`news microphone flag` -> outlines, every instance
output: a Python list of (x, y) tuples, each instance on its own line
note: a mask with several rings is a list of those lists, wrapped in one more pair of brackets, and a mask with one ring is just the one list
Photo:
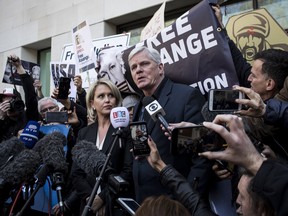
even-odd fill
[(167, 132), (171, 135), (171, 131), (169, 129), (169, 124), (165, 119), (163, 116), (165, 115), (165, 111), (164, 110), (157, 100), (150, 96), (147, 96), (143, 98), (142, 102), (145, 107), (146, 110), (154, 121), (157, 121), (157, 118), (165, 128)]
[(112, 109), (110, 113), (110, 120), (114, 128), (118, 128), (127, 127), (129, 123), (129, 113), (127, 108), (125, 107), (116, 107)]
[(163, 117), (165, 114), (165, 112), (162, 107), (157, 100), (156, 101), (153, 97), (147, 96), (145, 97), (144, 97), (142, 101), (144, 106), (146, 110), (154, 121), (157, 121), (158, 117), (157, 115), (161, 114)]
[(37, 141), (38, 141), (39, 133), (40, 124), (36, 121), (29, 121), (26, 125), (23, 131), (20, 135), (20, 140), (24, 142), (24, 144), (27, 148), (32, 149)]

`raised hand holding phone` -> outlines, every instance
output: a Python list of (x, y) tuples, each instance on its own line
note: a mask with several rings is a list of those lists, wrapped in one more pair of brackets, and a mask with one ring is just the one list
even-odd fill
[(146, 122), (131, 122), (130, 125), (131, 136), (133, 141), (133, 147), (132, 149), (134, 157), (139, 156), (137, 157), (141, 157), (146, 156), (150, 154), (150, 149), (148, 145), (148, 131), (147, 127)]

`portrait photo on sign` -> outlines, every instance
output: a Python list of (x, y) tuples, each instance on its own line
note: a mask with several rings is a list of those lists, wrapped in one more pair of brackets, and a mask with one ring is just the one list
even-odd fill
[(126, 70), (122, 56), (123, 52), (126, 48), (127, 47), (105, 47), (100, 50), (97, 56), (97, 61), (96, 68), (98, 79), (102, 78), (106, 78), (112, 81), (117, 87), (120, 91), (120, 92), (124, 92), (128, 93), (131, 92), (135, 92), (131, 86), (130, 86), (125, 77)]
[[(7, 60), (4, 71), (4, 75), (2, 81), (2, 83), (13, 84), (22, 86), (22, 83), (19, 75), (15, 66), (9, 63), (8, 58)], [(21, 63), (26, 73), (30, 75), (33, 79), (34, 80), (40, 80), (40, 65), (30, 62), (22, 60), (21, 59)]]

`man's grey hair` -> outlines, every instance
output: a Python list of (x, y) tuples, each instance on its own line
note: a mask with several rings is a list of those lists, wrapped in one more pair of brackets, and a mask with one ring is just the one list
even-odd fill
[(38, 101), (38, 112), (41, 113), (41, 107), (43, 103), (43, 102), (50, 101), (54, 103), (56, 107), (57, 105), (59, 107), (58, 101), (56, 99), (49, 97), (45, 97), (41, 99)]
[(161, 64), (162, 62), (160, 54), (157, 50), (153, 48), (149, 48), (145, 46), (141, 46), (139, 47), (135, 47), (130, 53), (128, 57), (128, 62), (130, 61), (133, 56), (141, 52), (145, 52), (151, 59), (152, 60), (158, 64)]

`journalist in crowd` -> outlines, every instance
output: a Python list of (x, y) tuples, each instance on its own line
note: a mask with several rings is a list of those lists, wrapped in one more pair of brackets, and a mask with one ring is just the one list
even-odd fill
[(23, 129), (29, 120), (33, 120), (38, 121), (37, 102), (36, 94), (34, 90), (32, 77), (26, 73), (22, 65), (21, 64), (21, 60), (16, 55), (12, 55), (8, 57), (8, 61), (11, 66), (15, 66), (19, 75), (24, 90), (25, 98), (25, 104), (16, 88), (5, 88), (0, 95), (0, 142), (1, 142), (10, 138), (17, 135), (19, 131)]

